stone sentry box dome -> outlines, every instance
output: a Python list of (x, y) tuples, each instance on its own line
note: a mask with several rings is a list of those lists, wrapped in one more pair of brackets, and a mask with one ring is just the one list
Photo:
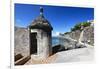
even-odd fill
[(43, 9), (44, 8), (40, 7), (40, 15), (34, 20), (33, 21), (29, 26), (30, 37), (29, 35), (30, 39), (30, 52), (31, 58), (38, 59), (44, 59), (51, 55), (52, 53), (52, 39), (51, 41), (52, 31), (53, 29), (51, 25), (48, 20), (46, 20), (43, 14)]

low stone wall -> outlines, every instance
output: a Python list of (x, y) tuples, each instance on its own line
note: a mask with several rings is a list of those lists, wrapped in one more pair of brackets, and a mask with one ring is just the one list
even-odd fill
[(29, 50), (29, 33), (27, 28), (16, 28), (15, 31), (15, 42), (14, 51), (14, 55), (16, 55), (20, 53), (21, 54), (23, 55), (21, 56), (28, 56), (30, 51)]
[(71, 37), (67, 38), (65, 37), (61, 37), (60, 40), (60, 44), (66, 48), (64, 49), (75, 49), (75, 48), (77, 41), (75, 41), (73, 40), (69, 38)]

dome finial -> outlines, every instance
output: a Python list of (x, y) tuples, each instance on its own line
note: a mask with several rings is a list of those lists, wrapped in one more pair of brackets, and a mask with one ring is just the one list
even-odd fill
[(40, 7), (40, 15), (43, 16), (43, 7)]

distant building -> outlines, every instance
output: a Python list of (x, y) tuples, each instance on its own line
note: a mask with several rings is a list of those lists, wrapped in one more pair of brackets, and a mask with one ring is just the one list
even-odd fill
[(91, 26), (94, 26), (94, 20), (90, 20), (86, 21), (91, 23)]
[(29, 30), (30, 34), (29, 36), (30, 40), (30, 54), (32, 58), (39, 59), (44, 59), (51, 55), (52, 53), (52, 44), (51, 46), (52, 42), (51, 37), (53, 28), (52, 27), (48, 20), (46, 19), (45, 18), (43, 14), (43, 9), (44, 8), (40, 7), (40, 16), (39, 16), (34, 20), (33, 21), (29, 26)]

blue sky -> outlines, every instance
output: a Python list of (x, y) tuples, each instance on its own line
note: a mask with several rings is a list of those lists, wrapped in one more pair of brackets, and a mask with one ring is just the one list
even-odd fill
[(60, 33), (58, 32), (63, 33), (71, 30), (69, 29), (72, 28), (75, 24), (89, 20), (93, 20), (94, 18), (94, 9), (92, 8), (72, 7), (65, 6), (67, 7), (62, 6), (58, 6), (42, 5), (26, 4), (15, 4), (15, 26), (23, 27), (27, 27), (34, 19), (40, 15), (40, 7), (42, 6), (44, 9), (44, 15), (46, 19), (50, 22), (53, 27), (53, 35), (57, 35)]

